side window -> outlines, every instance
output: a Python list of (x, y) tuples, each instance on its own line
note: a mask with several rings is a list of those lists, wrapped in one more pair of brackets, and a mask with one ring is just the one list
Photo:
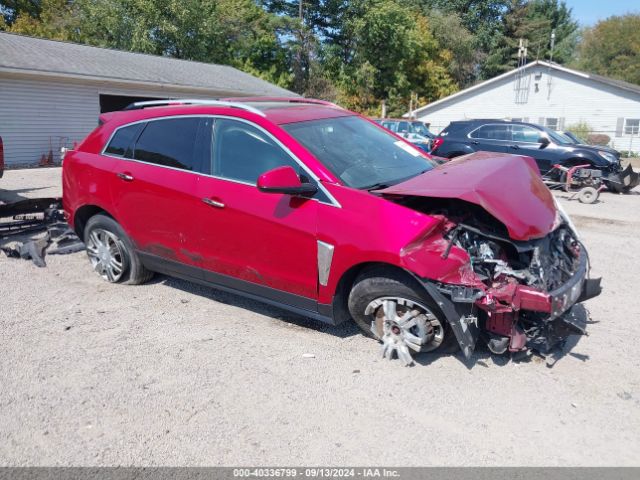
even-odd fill
[(173, 118), (149, 121), (137, 141), (134, 150), (134, 159), (146, 162), (185, 170), (202, 172), (201, 156), (197, 154), (197, 140), (201, 118)]
[(511, 140), (511, 136), (509, 130), (509, 125), (503, 125), (491, 124), (489, 125), (485, 125), (472, 132), (471, 138), (481, 139), (500, 140)]
[(117, 130), (105, 150), (106, 154), (123, 157), (131, 158), (133, 142), (135, 141), (144, 126), (144, 123), (139, 123), (133, 125), (122, 127)]
[(410, 127), (408, 122), (404, 121), (398, 123), (398, 130), (397, 128), (398, 133), (409, 133), (410, 131)]
[(220, 177), (252, 184), (256, 184), (259, 176), (268, 171), (281, 166), (290, 166), (299, 171), (300, 167), (285, 151), (270, 138), (258, 129), (243, 122), (225, 119), (218, 119), (215, 124), (214, 139), (214, 174)]
[(513, 141), (520, 142), (538, 143), (541, 135), (539, 131), (533, 128), (525, 126), (519, 125), (512, 125), (512, 131)]

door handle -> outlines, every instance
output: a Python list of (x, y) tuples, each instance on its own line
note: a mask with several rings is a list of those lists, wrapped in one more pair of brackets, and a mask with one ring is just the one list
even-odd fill
[(471, 143), (474, 145), (478, 145), (480, 143), (477, 141), (472, 141)]
[(201, 200), (206, 204), (213, 207), (218, 208), (224, 208), (225, 204), (221, 202), (206, 197)]
[(117, 174), (118, 178), (123, 179), (121, 180), (127, 181), (129, 182), (134, 180), (134, 178), (132, 175), (125, 173), (120, 172), (118, 173)]
[(516, 150), (520, 149), (521, 148), (517, 145), (511, 145), (510, 148)]

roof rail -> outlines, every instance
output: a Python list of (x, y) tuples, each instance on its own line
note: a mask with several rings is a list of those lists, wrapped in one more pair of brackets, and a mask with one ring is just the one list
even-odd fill
[(248, 111), (264, 117), (266, 116), (262, 111), (254, 107), (239, 102), (235, 102), (219, 100), (191, 99), (169, 99), (167, 100), (143, 101), (133, 103), (124, 108), (124, 110), (132, 110), (143, 109), (147, 107), (153, 107), (177, 105), (203, 105), (236, 108)]
[(221, 100), (233, 102), (240, 102), (244, 101), (252, 103), (267, 102), (299, 103), (314, 104), (329, 106), (338, 108), (342, 108), (334, 103), (322, 100), (305, 98), (303, 97), (228, 97)]

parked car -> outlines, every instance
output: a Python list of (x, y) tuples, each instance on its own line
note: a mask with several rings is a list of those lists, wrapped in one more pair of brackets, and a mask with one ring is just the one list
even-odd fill
[(640, 183), (640, 174), (634, 172), (630, 166), (623, 170), (620, 163), (620, 153), (608, 147), (575, 144), (554, 131), (536, 124), (490, 119), (480, 119), (451, 122), (433, 142), (432, 154), (450, 158), (478, 151), (487, 151), (509, 153), (530, 156), (535, 159), (540, 171), (544, 174), (550, 171), (555, 164), (566, 167), (584, 164), (602, 171), (604, 184), (611, 190), (618, 192), (627, 192)]
[(429, 153), (431, 149), (432, 141), (436, 136), (430, 131), (424, 122), (415, 120), (397, 119), (391, 119), (385, 118), (383, 119), (375, 119), (374, 121), (391, 131), (405, 138), (410, 142), (426, 152)]
[(556, 133), (562, 136), (569, 143), (577, 145), (588, 145), (588, 143), (584, 140), (573, 133), (569, 131), (556, 131)]
[(437, 166), (430, 157), (402, 139), (361, 116), (328, 103), (304, 99), (252, 100), (142, 102), (125, 111), (102, 114), (100, 124), (75, 150), (67, 151), (63, 165), (63, 204), (68, 221), (85, 243), (92, 268), (109, 283), (141, 284), (158, 272), (244, 295), (332, 324), (353, 320), (367, 334), (381, 341), (386, 355), (411, 363), (411, 352), (441, 352), (459, 345), (468, 359), (480, 337), (497, 353), (535, 349), (546, 353), (562, 342), (572, 327), (572, 306), (600, 293), (599, 279), (588, 279), (588, 255), (567, 218), (543, 184), (531, 159), (486, 153), (469, 156), (466, 160)]

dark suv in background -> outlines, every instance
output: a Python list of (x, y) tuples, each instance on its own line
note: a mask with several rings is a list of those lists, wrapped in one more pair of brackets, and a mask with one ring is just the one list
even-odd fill
[(570, 166), (589, 164), (593, 168), (603, 171), (603, 180), (609, 189), (618, 192), (626, 192), (640, 183), (640, 175), (632, 170), (630, 166), (623, 170), (620, 163), (620, 153), (608, 147), (573, 144), (565, 137), (549, 129), (536, 124), (490, 119), (477, 119), (451, 122), (433, 142), (432, 154), (443, 157), (451, 158), (479, 151), (503, 152), (533, 157), (543, 175), (550, 171), (554, 165)]

